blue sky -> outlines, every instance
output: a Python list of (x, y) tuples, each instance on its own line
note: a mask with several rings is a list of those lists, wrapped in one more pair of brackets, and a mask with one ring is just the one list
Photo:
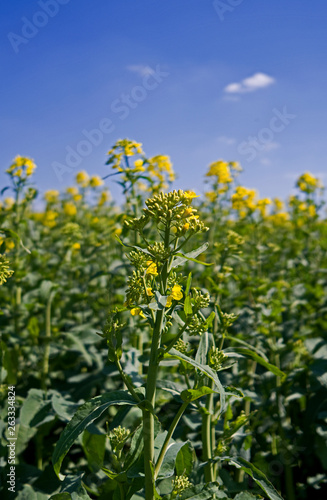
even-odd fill
[[(323, 0), (217, 0), (96, 0), (4, 0), (1, 5), (0, 99), (1, 147), (4, 171), (16, 154), (33, 157), (38, 166), (34, 179), (40, 189), (62, 189), (71, 184), (78, 170), (86, 170), (91, 174), (107, 175), (106, 153), (118, 138), (128, 137), (141, 142), (147, 155), (166, 154), (171, 157), (179, 179), (174, 184), (175, 188), (205, 190), (204, 176), (209, 163), (218, 159), (240, 162), (244, 169), (241, 179), (242, 184), (259, 190), (262, 196), (286, 196), (291, 192), (296, 177), (307, 170), (321, 177), (327, 174), (326, 100), (327, 74), (325, 56), (327, 49), (327, 2)], [(109, 186), (113, 194), (120, 189), (110, 181)], [(5, 184), (5, 176), (1, 174), (1, 184)]]

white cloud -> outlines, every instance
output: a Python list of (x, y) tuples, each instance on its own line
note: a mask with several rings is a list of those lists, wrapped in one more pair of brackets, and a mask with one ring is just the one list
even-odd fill
[(230, 146), (235, 144), (236, 143), (236, 139), (232, 137), (224, 136), (219, 136), (218, 139), (218, 141), (226, 145)]
[(144, 76), (155, 73), (154, 72), (154, 71), (150, 66), (141, 64), (139, 65), (128, 65), (126, 69), (132, 72), (136, 73), (140, 76)]
[(257, 73), (252, 76), (244, 79), (240, 82), (234, 82), (227, 85), (224, 89), (225, 92), (231, 94), (238, 94), (252, 92), (257, 90), (271, 85), (275, 83), (275, 79), (267, 74), (261, 73)]

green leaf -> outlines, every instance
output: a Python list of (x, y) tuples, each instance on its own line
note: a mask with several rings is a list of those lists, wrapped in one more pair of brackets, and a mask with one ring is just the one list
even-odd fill
[(187, 316), (192, 315), (193, 312), (191, 302), (191, 298), (188, 294), (185, 299), (184, 306), (184, 311), (186, 315)]
[(210, 388), (206, 386), (203, 386), (197, 389), (189, 389), (182, 391), (181, 396), (182, 400), (185, 401), (190, 401), (190, 402), (200, 398), (205, 395), (207, 395), (213, 393), (218, 393), (218, 391), (215, 391)]
[(179, 451), (177, 455), (175, 464), (176, 474), (179, 476), (185, 474), (189, 477), (191, 473), (193, 468), (194, 456), (194, 451), (191, 444), (188, 440), (182, 447)]
[(132, 438), (130, 448), (126, 456), (124, 464), (124, 469), (127, 470), (133, 466), (137, 461), (141, 455), (143, 450), (143, 425), (140, 425), (136, 430)]
[(92, 433), (85, 429), (83, 433), (82, 442), (83, 449), (85, 453), (90, 469), (95, 472), (103, 466), (104, 457), (105, 451), (106, 439), (106, 435), (101, 433), (96, 434)]
[(79, 408), (72, 419), (68, 424), (62, 433), (59, 440), (56, 445), (52, 458), (52, 461), (55, 473), (59, 476), (60, 468), (63, 460), (72, 445), (85, 428), (103, 413), (110, 405), (136, 405), (138, 404), (130, 394), (126, 391), (113, 391), (113, 392), (96, 397), (85, 403)]
[(225, 405), (225, 392), (223, 387), (215, 371), (210, 368), (209, 366), (199, 363), (195, 360), (189, 357), (173, 348), (169, 352), (164, 355), (164, 359), (178, 359), (186, 362), (190, 364), (199, 370), (206, 375), (212, 380), (213, 380), (217, 387), (220, 395), (221, 401), (220, 407), (219, 414), (224, 411)]
[(188, 276), (187, 283), (186, 282), (185, 296), (189, 296), (187, 295), (189, 294), (192, 280), (192, 273), (190, 272)]
[(213, 265), (211, 264), (205, 263), (201, 261), (196, 260), (195, 257), (196, 257), (202, 253), (208, 248), (209, 244), (210, 243), (205, 243), (196, 249), (188, 253), (184, 254), (180, 252), (175, 254), (177, 256), (173, 261), (170, 268), (174, 268), (184, 263), (185, 261), (190, 260), (197, 263), (208, 266)]
[(227, 495), (223, 492), (219, 490), (217, 483), (208, 483), (206, 484), (199, 484), (188, 488), (179, 495), (179, 500), (211, 500), (215, 494), (216, 499), (224, 498), (227, 499)]
[(226, 457), (229, 463), (240, 469), (244, 470), (247, 474), (251, 476), (261, 489), (263, 490), (270, 500), (284, 500), (277, 491), (267, 478), (263, 472), (262, 472), (249, 462), (239, 456), (237, 459)]
[(195, 359), (199, 364), (206, 365), (207, 363), (208, 355), (209, 351), (214, 344), (213, 335), (208, 333), (207, 331), (201, 335)]
[(238, 352), (242, 353), (245, 355), (250, 357), (263, 366), (268, 370), (277, 376), (281, 377), (282, 379), (286, 378), (286, 374), (279, 369), (279, 368), (274, 365), (271, 364), (256, 353), (252, 350), (241, 347), (238, 347), (234, 348), (229, 348), (222, 351), (225, 352), (229, 354), (229, 355), (233, 353), (235, 351), (236, 355)]
[(209, 316), (206, 320), (206, 324), (207, 328), (209, 328), (214, 320), (216, 315), (214, 311), (212, 311)]
[(170, 445), (165, 455), (158, 475), (158, 479), (161, 479), (173, 476), (175, 469), (175, 464), (177, 456), (177, 455), (181, 449), (186, 443), (184, 442), (176, 443), (177, 442), (170, 444)]
[(82, 482), (82, 478), (84, 474), (83, 472), (81, 475), (75, 476), (70, 475), (66, 476), (61, 489), (61, 493), (69, 493), (71, 497), (71, 500), (89, 500), (90, 498), (85, 489)]
[(114, 235), (116, 239), (121, 245), (125, 247), (134, 249), (144, 253), (147, 254), (153, 258), (152, 254), (146, 249), (135, 245), (134, 246), (132, 245), (127, 244), (122, 241), (116, 233), (115, 235)]

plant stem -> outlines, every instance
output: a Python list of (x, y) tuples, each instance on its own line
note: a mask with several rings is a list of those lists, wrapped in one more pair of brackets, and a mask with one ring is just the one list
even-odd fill
[[(146, 500), (153, 500), (155, 484), (153, 473), (154, 461), (154, 415), (149, 409), (143, 408), (143, 429), (144, 451), (145, 492), (145, 496)], [(158, 368), (157, 354), (160, 346), (160, 340), (162, 328), (163, 316), (163, 310), (157, 310), (156, 321), (154, 329), (151, 350), (148, 373), (147, 376), (146, 395), (146, 399), (154, 409), (155, 405), (156, 384)]]
[(170, 439), (171, 438), (176, 427), (181, 417), (189, 403), (189, 401), (187, 401), (183, 403), (183, 404), (179, 409), (174, 419), (171, 424), (166, 437), (159, 454), (155, 468), (154, 476), (157, 477), (167, 449)]
[[(146, 408), (143, 409), (143, 431), (144, 453), (145, 492), (145, 500), (154, 500), (155, 483), (154, 472), (154, 415), (153, 411), (155, 407), (156, 383), (159, 364), (158, 357), (158, 353), (160, 346), (162, 330), (163, 330), (164, 310), (159, 308), (156, 313), (156, 319), (154, 327), (149, 364), (146, 386), (146, 400), (151, 407), (152, 411)], [(161, 293), (165, 295), (167, 286), (168, 270), (169, 264), (167, 260), (163, 267), (161, 275)], [(169, 247), (170, 227), (170, 222), (168, 221), (165, 228), (164, 246), (167, 250)]]
[(124, 383), (129, 391), (136, 401), (141, 402), (141, 399), (137, 394), (132, 384), (128, 378), (125, 374), (118, 358), (116, 358), (116, 365), (118, 369)]
[(42, 390), (46, 391), (48, 383), (49, 363), (50, 350), (51, 328), (51, 305), (53, 297), (53, 293), (52, 295), (51, 292), (47, 302), (45, 314), (45, 346), (42, 364), (41, 377), (41, 386)]
[[(213, 393), (206, 396), (206, 412), (202, 418), (202, 431), (203, 453), (203, 460), (210, 462), (204, 467), (205, 481), (210, 482), (215, 480), (215, 469), (214, 465), (211, 461), (213, 455), (212, 430), (212, 423), (213, 401)], [(212, 389), (215, 385), (211, 379), (209, 385)]]

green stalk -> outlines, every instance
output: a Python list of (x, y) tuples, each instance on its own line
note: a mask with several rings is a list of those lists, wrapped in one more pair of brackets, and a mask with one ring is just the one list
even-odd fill
[[(144, 453), (145, 492), (145, 500), (154, 500), (155, 483), (154, 472), (155, 463), (154, 462), (154, 414), (156, 390), (156, 384), (159, 364), (158, 357), (158, 352), (160, 347), (161, 335), (163, 329), (164, 309), (158, 309), (156, 313), (156, 319), (154, 327), (146, 386), (146, 400), (151, 409), (143, 407), (143, 431)], [(161, 291), (164, 295), (167, 287), (168, 269), (169, 264), (167, 261), (162, 269), (161, 280)], [(168, 221), (165, 230), (165, 248), (169, 248), (170, 224)]]
[[(213, 456), (212, 435), (212, 424), (213, 402), (213, 393), (206, 396), (206, 406), (205, 404), (206, 412), (202, 418), (202, 431), (203, 453), (203, 461), (210, 461), (204, 468), (205, 482), (211, 482), (215, 480), (215, 469), (214, 465), (211, 461)], [(209, 387), (213, 388), (214, 384), (210, 379)]]
[[(154, 494), (155, 482), (153, 474), (154, 460), (154, 415), (149, 409), (145, 408), (143, 410), (143, 430), (144, 452), (145, 491), (145, 496), (146, 500), (154, 500)], [(163, 310), (157, 310), (156, 321), (154, 329), (150, 357), (146, 388), (146, 399), (154, 410), (155, 405), (156, 385), (158, 367), (157, 355), (160, 345), (160, 340), (162, 328), (163, 316)]]
[(160, 452), (155, 468), (155, 469), (154, 475), (156, 479), (158, 475), (170, 440), (177, 425), (181, 417), (189, 403), (187, 400), (179, 409), (168, 431), (167, 435), (160, 451)]
[(41, 386), (42, 390), (46, 391), (48, 383), (49, 363), (50, 350), (51, 328), (51, 305), (53, 296), (51, 292), (47, 302), (45, 314), (45, 346), (42, 363), (41, 376)]
[(128, 378), (125, 374), (118, 358), (116, 358), (115, 362), (119, 372), (121, 376), (124, 383), (129, 391), (136, 401), (141, 402), (141, 400), (135, 391), (135, 390), (132, 384)]

